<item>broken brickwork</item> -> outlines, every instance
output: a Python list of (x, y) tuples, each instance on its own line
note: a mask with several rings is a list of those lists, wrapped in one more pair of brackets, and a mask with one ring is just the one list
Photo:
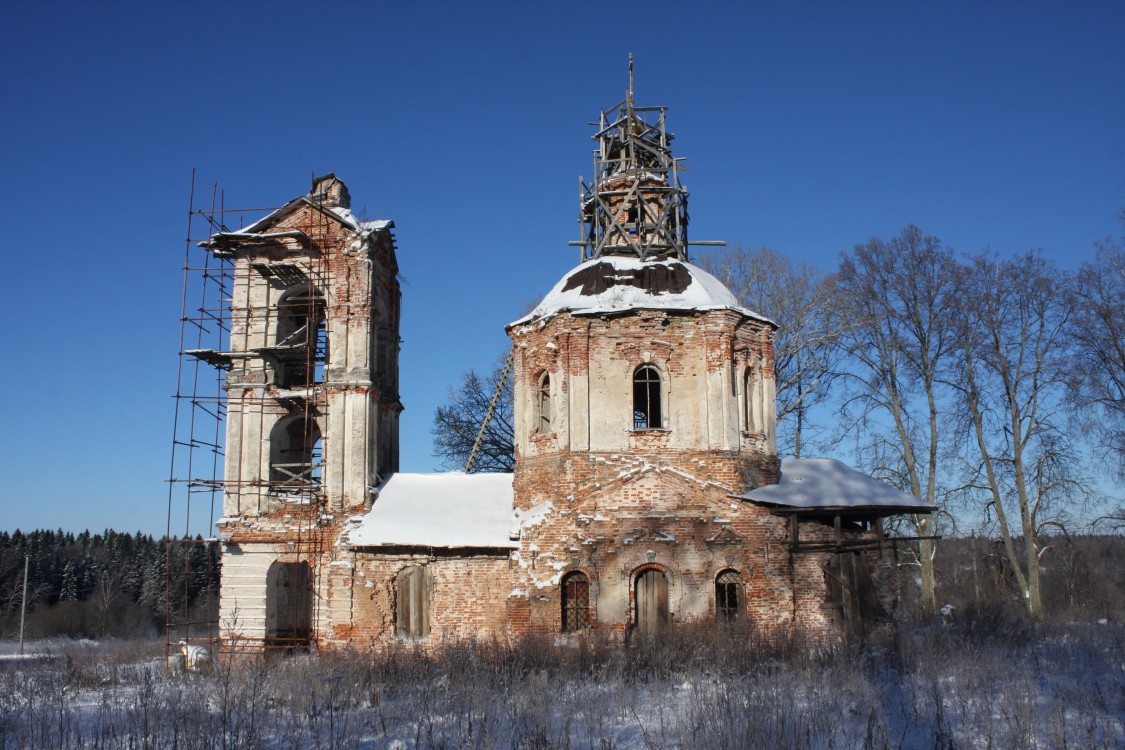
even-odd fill
[[(777, 482), (778, 465), (772, 427), (772, 403), (766, 405), (760, 431), (746, 422), (755, 390), (747, 391), (744, 373), (756, 366), (766, 373), (767, 388), (756, 391), (772, 396), (772, 324), (736, 310), (638, 310), (606, 315), (563, 314), (510, 326), (515, 359), (517, 455), (514, 491), (521, 527), (516, 584), (517, 596), (527, 595), (530, 633), (559, 633), (562, 627), (561, 580), (575, 570), (589, 578), (592, 627), (624, 632), (637, 626), (635, 590), (639, 574), (656, 567), (666, 578), (669, 622), (707, 621), (716, 619), (716, 581), (727, 570), (738, 574), (740, 619), (764, 629), (798, 624), (815, 629), (825, 628), (823, 572), (811, 556), (795, 564), (788, 551), (786, 520), (737, 497), (752, 487)], [(635, 430), (632, 415), (632, 372), (645, 365), (654, 365), (663, 377), (664, 425)], [(540, 388), (546, 374), (551, 390), (550, 432), (537, 431)]]

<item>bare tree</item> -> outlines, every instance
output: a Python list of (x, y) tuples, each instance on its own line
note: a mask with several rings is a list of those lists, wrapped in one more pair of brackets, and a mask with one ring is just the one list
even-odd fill
[(704, 259), (701, 264), (723, 281), (743, 305), (772, 319), (779, 325), (774, 342), (778, 437), (781, 452), (800, 458), (807, 445), (813, 408), (826, 398), (839, 356), (834, 344), (840, 333), (841, 319), (836, 313), (834, 286), (823, 271), (806, 262), (795, 265), (788, 256), (765, 247), (750, 249), (726, 248)]
[[(940, 374), (952, 347), (951, 320), (957, 263), (937, 237), (923, 235), (919, 228), (911, 224), (888, 242), (875, 237), (842, 257), (836, 280), (843, 307), (851, 322), (841, 341), (852, 365), (849, 369), (849, 397), (844, 407), (869, 447), (865, 457), (866, 468), (931, 504), (940, 504), (938, 478), (941, 437)], [(932, 619), (936, 612), (933, 535), (936, 521), (929, 513), (910, 517), (919, 537), (922, 617)]]
[[(490, 374), (484, 377), (471, 370), (462, 375), (461, 384), (457, 390), (450, 389), (448, 402), (435, 411), (431, 432), (434, 438), (433, 455), (441, 460), (444, 468), (463, 469), (469, 456), (504, 370), (503, 357), (494, 367)], [(513, 389), (513, 379), (510, 373), (503, 385), (501, 396), (487, 427), (472, 468), (473, 472), (510, 472), (514, 470)]]
[(95, 585), (91, 595), (99, 627), (99, 634), (104, 637), (109, 632), (113, 617), (118, 607), (125, 599), (122, 582), (123, 572), (120, 568), (107, 567), (98, 570), (95, 580)]
[(1080, 425), (1101, 449), (1102, 453), (1114, 466), (1118, 477), (1125, 480), (1125, 250), (1110, 239), (1098, 244), (1096, 260), (1083, 264), (1077, 276), (1077, 300), (1073, 330), (1075, 350), (1071, 371), (1071, 392), (1079, 409)]
[(1040, 535), (1046, 525), (1059, 525), (1059, 516), (1051, 514), (1051, 504), (1074, 495), (1076, 487), (1071, 471), (1076, 462), (1064, 424), (1067, 414), (1062, 396), (1072, 359), (1066, 345), (1074, 308), (1069, 278), (1038, 254), (1030, 253), (1002, 262), (988, 256), (977, 257), (963, 275), (958, 291), (958, 387), (969, 449), (970, 480), (975, 489), (983, 491), (986, 510), (995, 513), (1001, 541), (1028, 614), (1036, 620), (1043, 616), (1039, 571)]

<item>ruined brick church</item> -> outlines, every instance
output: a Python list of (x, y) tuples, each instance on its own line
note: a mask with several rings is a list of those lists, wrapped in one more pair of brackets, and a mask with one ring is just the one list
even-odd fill
[(773, 321), (743, 307), (718, 279), (689, 262), (686, 201), (662, 108), (634, 106), (631, 93), (600, 116), (593, 180), (583, 188), (581, 258), (533, 311), (508, 325), (514, 381), (515, 465), (514, 474), (405, 474), (398, 471), (400, 300), (392, 222), (359, 220), (351, 211), (348, 190), (333, 174), (315, 179), (311, 191), (241, 230), (216, 232), (204, 245), (233, 268), (228, 348), (185, 352), (225, 369), (226, 406), (219, 628), (227, 645), (294, 650), (350, 646), (377, 647), (395, 641), (553, 634), (570, 639), (592, 632), (653, 635), (678, 623), (752, 626), (762, 630), (861, 633), (892, 614), (897, 594), (894, 544), (884, 536), (883, 518), (901, 512), (929, 512), (925, 504), (829, 459), (778, 460), (775, 441)]

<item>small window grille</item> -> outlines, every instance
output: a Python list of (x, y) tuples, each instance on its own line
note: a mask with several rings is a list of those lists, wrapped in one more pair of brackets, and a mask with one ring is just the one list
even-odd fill
[(661, 402), (661, 376), (655, 367), (645, 365), (638, 369), (634, 375), (633, 394), (634, 429), (662, 428), (663, 424)]
[(741, 606), (740, 597), (741, 578), (737, 571), (727, 570), (720, 573), (716, 580), (716, 614), (719, 622), (728, 624), (736, 622), (739, 618)]
[(589, 580), (586, 575), (580, 572), (570, 573), (562, 582), (562, 632), (567, 633), (578, 632), (586, 629), (590, 626), (589, 611)]

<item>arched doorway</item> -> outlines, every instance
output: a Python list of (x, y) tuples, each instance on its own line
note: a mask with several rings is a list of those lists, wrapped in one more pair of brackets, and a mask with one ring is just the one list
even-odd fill
[(666, 627), (669, 619), (668, 596), (668, 579), (662, 571), (655, 569), (647, 569), (636, 577), (635, 590), (636, 629), (641, 636), (651, 636), (657, 634)]
[(288, 563), (276, 562), (271, 565), (267, 577), (266, 608), (266, 648), (286, 651), (302, 651), (307, 650), (311, 632), (311, 612), (309, 590), (310, 584), (309, 565), (305, 562)]

